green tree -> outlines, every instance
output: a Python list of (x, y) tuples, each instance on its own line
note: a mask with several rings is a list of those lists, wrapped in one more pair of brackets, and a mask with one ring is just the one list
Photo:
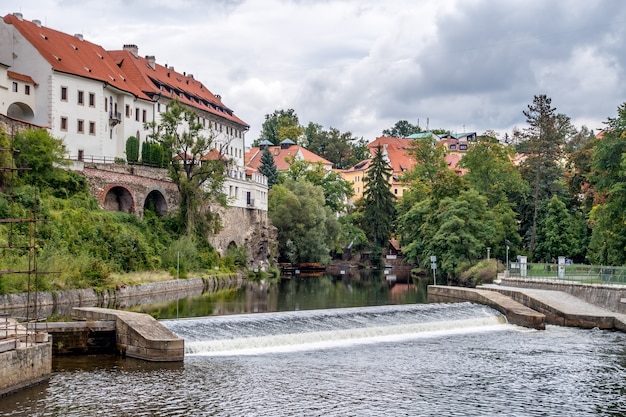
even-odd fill
[(139, 158), (139, 140), (135, 136), (131, 136), (127, 139), (126, 146), (126, 158), (128, 163), (137, 163)]
[(523, 215), (523, 224), (527, 229), (529, 253), (534, 254), (537, 239), (537, 227), (540, 204), (542, 200), (548, 199), (562, 190), (558, 181), (562, 176), (563, 168), (561, 164), (566, 138), (572, 134), (572, 126), (569, 118), (565, 115), (556, 113), (556, 108), (551, 107), (551, 99), (545, 95), (534, 96), (533, 103), (523, 113), (529, 126), (523, 130), (519, 136), (519, 151), (525, 153), (526, 157), (521, 164), (521, 175), (529, 183), (531, 190), (530, 203), (527, 211)]
[(345, 208), (345, 201), (354, 194), (353, 186), (341, 177), (341, 175), (334, 171), (325, 169), (321, 163), (311, 163), (293, 156), (287, 161), (289, 164), (289, 169), (281, 173), (281, 178), (285, 179), (300, 180), (304, 180), (322, 188), (325, 200), (325, 204), (335, 213), (343, 212)]
[(303, 134), (304, 130), (301, 126), (297, 115), (294, 109), (280, 110), (276, 110), (271, 114), (265, 114), (265, 120), (262, 125), (260, 136), (256, 141), (255, 146), (260, 142), (266, 139), (276, 145), (285, 139), (289, 138), (297, 142), (300, 136)]
[(486, 247), (492, 245), (496, 227), (493, 214), (488, 208), (486, 198), (481, 196), (475, 190), (461, 191), (457, 198), (443, 198), (433, 211), (425, 212), (422, 206), (423, 222), (418, 226), (421, 237), (421, 259), (427, 259), (432, 255), (437, 256), (439, 269), (442, 274), (449, 277), (455, 277), (462, 267), (472, 264), (483, 257), (486, 252)]
[(267, 177), (268, 183), (268, 188), (271, 189), (278, 181), (278, 172), (275, 164), (274, 159), (268, 147), (266, 147), (263, 152), (261, 156), (261, 165), (259, 168), (259, 172)]
[(341, 132), (337, 129), (332, 127), (328, 130), (324, 130), (322, 126), (318, 124), (310, 122), (304, 130), (305, 140), (307, 142), (302, 144), (310, 151), (332, 162), (334, 167), (340, 169), (344, 169), (352, 166), (364, 159), (368, 158), (366, 143), (363, 138), (359, 139), (355, 138), (351, 132)]
[(226, 162), (220, 151), (216, 148), (216, 144), (212, 135), (208, 137), (201, 135), (202, 126), (195, 111), (181, 104), (177, 101), (173, 101), (168, 107), (168, 111), (161, 114), (161, 124), (152, 124), (153, 133), (150, 138), (162, 144), (167, 153), (171, 158), (168, 168), (168, 174), (179, 190), (179, 216), (188, 236), (204, 236), (214, 228), (217, 217), (211, 215), (208, 209), (210, 204), (218, 204), (226, 207), (227, 201), (226, 196), (223, 192), (223, 185), (225, 178)]
[[(0, 168), (14, 168), (15, 166), (13, 158), (13, 145), (10, 137), (6, 134), (2, 128), (0, 128)], [(10, 170), (6, 170), (0, 169), (0, 191), (10, 185), (13, 177)]]
[(626, 265), (626, 213), (624, 209), (626, 205), (626, 102), (618, 107), (618, 116), (607, 120), (607, 128), (601, 140), (598, 140), (593, 154), (591, 180), (594, 190), (597, 204), (590, 212), (589, 219), (592, 229), (588, 252), (588, 257), (592, 262), (607, 265)]
[(395, 123), (395, 125), (388, 129), (384, 129), (381, 133), (385, 136), (395, 137), (402, 138), (407, 137), (413, 134), (422, 132), (422, 129), (417, 125), (412, 124), (406, 120), (400, 120)]
[(268, 203), (268, 213), (273, 225), (277, 228), (280, 257), (294, 264), (304, 262), (317, 262), (327, 265), (330, 261), (330, 252), (334, 245), (339, 228), (336, 218), (324, 202), (323, 190), (307, 181), (288, 179), (284, 183), (275, 185), (269, 192)]
[(374, 151), (371, 166), (367, 169), (364, 180), (364, 222), (367, 226), (367, 232), (375, 244), (382, 247), (390, 236), (395, 216), (395, 197), (391, 191), (390, 179), (392, 174), (392, 169), (387, 162), (384, 157), (381, 146), (378, 146)]
[(537, 257), (548, 262), (561, 256), (572, 257), (575, 255), (578, 249), (577, 230), (574, 220), (568, 211), (566, 205), (555, 196), (546, 204), (546, 214), (540, 219), (538, 233), (540, 237), (535, 252)]
[(62, 170), (55, 167), (66, 165), (65, 159), (65, 148), (61, 139), (57, 139), (53, 137), (44, 129), (30, 130), (19, 131), (14, 138), (14, 146), (18, 151), (15, 157), (15, 163), (16, 167), (22, 169), (19, 176), (27, 183), (37, 185), (47, 185), (64, 175)]
[(470, 186), (488, 199), (489, 206), (494, 207), (499, 204), (512, 201), (514, 196), (525, 195), (528, 191), (528, 185), (521, 177), (520, 173), (512, 163), (511, 158), (515, 152), (512, 147), (503, 145), (493, 138), (482, 137), (469, 149), (457, 166), (468, 169), (468, 173), (464, 177)]

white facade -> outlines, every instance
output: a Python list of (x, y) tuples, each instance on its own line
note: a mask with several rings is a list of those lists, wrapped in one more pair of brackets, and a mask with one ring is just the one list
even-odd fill
[[(57, 32), (45, 32), (39, 21), (22, 21), (22, 15), (14, 14), (20, 23), (27, 23), (37, 30), (41, 28), (40, 36), (31, 37), (32, 43), (14, 26), (0, 19), (0, 113), (11, 116), (12, 107), (17, 118), (49, 129), (51, 135), (64, 141), (68, 158), (76, 161), (113, 163), (116, 159), (125, 160), (126, 140), (132, 136), (137, 137), (141, 145), (152, 131), (144, 128), (145, 124), (153, 121), (160, 122), (160, 115), (167, 111), (168, 95), (184, 93), (171, 91), (168, 85), (160, 86), (163, 96), (154, 95), (154, 100), (150, 99), (152, 92), (146, 93), (126, 79), (124, 73), (106, 51), (83, 40), (82, 36), (61, 34), (62, 39), (53, 40)], [(200, 135), (214, 138), (215, 147), (230, 163), (223, 191), (230, 197), (231, 206), (267, 210), (267, 179), (261, 175), (245, 176), (245, 142), (246, 126), (211, 112), (198, 105), (195, 109), (198, 114), (198, 120), (204, 127)], [(78, 65), (74, 55), (76, 50), (76, 56), (89, 57), (90, 63)], [(28, 76), (13, 80), (6, 74), (10, 71)], [(102, 70), (97, 78), (98, 69), (103, 69), (112, 82), (103, 81)], [(57, 69), (71, 62), (72, 70), (62, 71)], [(63, 55), (54, 49), (59, 45), (64, 45)], [(192, 79), (191, 75), (174, 73), (176, 77), (188, 77)], [(50, 55), (51, 51), (63, 56)], [(33, 83), (25, 81), (29, 76)]]

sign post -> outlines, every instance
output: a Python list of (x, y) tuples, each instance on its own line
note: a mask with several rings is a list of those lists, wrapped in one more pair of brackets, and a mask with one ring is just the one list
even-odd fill
[(431, 264), (431, 268), (433, 272), (433, 285), (436, 285), (436, 271), (437, 267), (436, 262), (437, 259), (436, 256), (431, 256), (430, 258)]

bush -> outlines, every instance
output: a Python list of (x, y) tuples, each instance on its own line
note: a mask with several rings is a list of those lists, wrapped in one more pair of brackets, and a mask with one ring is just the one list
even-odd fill
[(130, 163), (137, 163), (139, 158), (139, 140), (135, 136), (131, 136), (127, 139), (126, 146), (126, 160)]
[(461, 265), (457, 274), (457, 278), (453, 280), (456, 285), (467, 287), (471, 287), (473, 288), (480, 285), (492, 283), (496, 277), (497, 273), (497, 264), (495, 260), (491, 259), (492, 260), (483, 260), (472, 266), (468, 264)]

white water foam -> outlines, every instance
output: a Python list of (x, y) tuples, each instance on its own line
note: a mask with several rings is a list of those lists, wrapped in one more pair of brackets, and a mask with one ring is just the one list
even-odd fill
[(206, 340), (186, 342), (186, 356), (228, 356), (251, 355), (337, 348), (353, 345), (405, 341), (413, 339), (438, 337), (456, 334), (501, 331), (508, 330), (514, 326), (507, 324), (503, 316), (482, 317), (447, 321), (440, 321), (395, 325), (296, 333), (214, 340)]

